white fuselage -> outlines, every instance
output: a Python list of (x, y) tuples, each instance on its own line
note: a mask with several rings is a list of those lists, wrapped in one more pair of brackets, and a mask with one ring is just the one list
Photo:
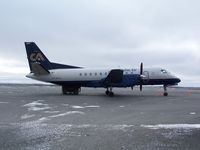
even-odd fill
[[(37, 80), (46, 82), (63, 81), (95, 81), (100, 80), (107, 77), (111, 69), (90, 69), (80, 68), (78, 69), (59, 69), (49, 70), (50, 72), (50, 74), (44, 75), (40, 75), (38, 76), (33, 73), (28, 74), (27, 77)], [(160, 68), (148, 68), (143, 71), (144, 79), (167, 79), (178, 78), (173, 75), (165, 70)], [(139, 69), (123, 69), (124, 72), (122, 73), (125, 75), (130, 75), (139, 74)]]

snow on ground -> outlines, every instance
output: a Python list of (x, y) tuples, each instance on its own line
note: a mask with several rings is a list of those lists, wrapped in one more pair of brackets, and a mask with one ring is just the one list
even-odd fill
[(91, 108), (100, 108), (100, 106), (96, 105), (80, 106), (74, 105), (73, 105), (71, 106), (70, 107), (74, 109), (78, 109)]
[(96, 105), (88, 105), (90, 106), (85, 106), (85, 108), (100, 108), (100, 106)]
[(55, 115), (49, 116), (51, 118), (60, 117), (73, 114), (79, 114), (84, 115), (86, 113), (79, 111), (69, 111), (67, 112)]
[(30, 115), (29, 114), (25, 114), (21, 116), (21, 119), (26, 119), (31, 118), (35, 116), (34, 114)]
[(24, 105), (24, 107), (27, 107), (29, 111), (38, 111), (50, 109), (49, 105), (47, 104), (42, 103), (43, 100), (36, 100), (38, 101), (34, 101), (30, 103)]
[(45, 113), (52, 114), (61, 112), (59, 111), (45, 111)]
[(141, 125), (141, 127), (152, 129), (200, 129), (200, 124), (159, 124), (155, 125)]
[(195, 112), (190, 112), (190, 115), (195, 115), (197, 113)]
[(81, 106), (71, 106), (71, 108), (78, 109), (82, 109), (86, 107)]

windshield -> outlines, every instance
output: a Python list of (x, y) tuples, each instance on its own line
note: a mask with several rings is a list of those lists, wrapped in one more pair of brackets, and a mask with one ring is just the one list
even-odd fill
[(166, 73), (168, 72), (164, 69), (161, 69), (161, 73)]

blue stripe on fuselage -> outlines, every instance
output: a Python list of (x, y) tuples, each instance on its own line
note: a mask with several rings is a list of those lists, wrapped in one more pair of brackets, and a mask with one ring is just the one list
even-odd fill
[[(83, 81), (49, 81), (49, 82), (60, 85), (64, 86), (77, 87), (107, 87), (107, 86), (104, 82), (106, 78), (104, 78), (100, 80)], [(130, 87), (138, 84), (139, 80), (139, 75), (137, 74), (133, 74), (131, 75), (124, 75), (122, 81), (123, 82), (117, 83), (111, 83), (111, 86), (114, 87)]]
[(166, 79), (149, 79), (143, 82), (143, 85), (177, 85), (180, 81), (180, 79), (178, 78), (170, 78)]

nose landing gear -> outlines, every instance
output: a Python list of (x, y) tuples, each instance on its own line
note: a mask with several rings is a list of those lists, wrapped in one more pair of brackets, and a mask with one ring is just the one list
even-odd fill
[(167, 85), (163, 85), (164, 91), (163, 96), (168, 96), (167, 87)]

